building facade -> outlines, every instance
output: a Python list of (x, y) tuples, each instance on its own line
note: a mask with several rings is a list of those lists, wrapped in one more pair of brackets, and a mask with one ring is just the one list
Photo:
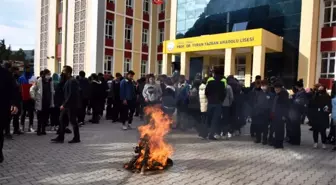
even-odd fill
[[(170, 65), (180, 66), (181, 72), (191, 79), (197, 73), (207, 73), (215, 68), (221, 68), (225, 75), (234, 75), (248, 86), (254, 75), (260, 75), (265, 77), (280, 76), (289, 88), (297, 79), (304, 78), (305, 85), (310, 87), (317, 82), (321, 82), (329, 86), (335, 77), (335, 69), (336, 27), (336, 1), (328, 0), (245, 0), (238, 1), (222, 0), (176, 0), (171, 2), (171, 30), (170, 39), (164, 44), (164, 69), (169, 71)], [(257, 28), (271, 33), (278, 37), (266, 38), (265, 34), (253, 35)], [(244, 37), (250, 35), (259, 39), (247, 44)], [(219, 40), (224, 42), (202, 43), (203, 38)], [(272, 42), (278, 49), (270, 49)], [(280, 43), (273, 43), (275, 38)], [(203, 47), (206, 43), (208, 47)]]
[(62, 66), (67, 65), (73, 66), (75, 76), (83, 69), (87, 74), (100, 72), (104, 73), (113, 74), (119, 72), (123, 74), (130, 70), (134, 70), (137, 77), (143, 76), (147, 73), (151, 72), (157, 74), (162, 74), (162, 57), (163, 41), (169, 39), (170, 27), (170, 0), (161, 5), (154, 5), (151, 0), (98, 0), (39, 0), (38, 4), (40, 7), (37, 18), (39, 23), (36, 48), (35, 61), (35, 71), (39, 71), (47, 68), (53, 72), (60, 73)]

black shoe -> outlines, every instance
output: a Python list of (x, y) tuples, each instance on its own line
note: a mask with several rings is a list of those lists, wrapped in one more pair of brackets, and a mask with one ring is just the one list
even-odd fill
[(71, 134), (73, 132), (68, 128), (66, 128), (65, 131), (66, 134)]
[(275, 145), (274, 148), (277, 149), (283, 149), (285, 147), (282, 145)]
[(332, 151), (336, 151), (336, 146), (334, 147), (333, 147)]
[(81, 141), (76, 139), (72, 139), (72, 140), (68, 142), (69, 144), (80, 143)]
[(25, 134), (19, 130), (20, 131), (14, 131), (13, 134), (18, 135)]
[(46, 135), (48, 134), (44, 131), (45, 132), (41, 132), (41, 135)]
[(262, 143), (263, 145), (267, 145), (269, 143), (267, 141), (263, 141)]
[(4, 160), (4, 156), (2, 151), (0, 151), (0, 162), (1, 164)]
[(258, 143), (257, 144), (262, 142), (259, 140), (255, 140), (254, 143)]
[(42, 136), (42, 133), (41, 132), (37, 132), (37, 136)]
[(51, 138), (51, 142), (54, 143), (64, 143), (64, 140), (57, 137), (58, 138), (52, 139)]
[(309, 131), (313, 131), (313, 130), (312, 126), (309, 130)]

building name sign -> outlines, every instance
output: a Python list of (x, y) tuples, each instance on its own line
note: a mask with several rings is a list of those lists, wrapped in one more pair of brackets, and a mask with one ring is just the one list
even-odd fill
[(182, 39), (167, 41), (164, 42), (164, 46), (163, 53), (171, 53), (192, 52), (196, 51), (215, 50), (229, 48), (249, 47), (261, 45), (262, 43), (262, 31), (258, 29), (256, 30), (242, 31), (238, 32), (234, 32), (222, 34), (209, 35), (197, 37)]

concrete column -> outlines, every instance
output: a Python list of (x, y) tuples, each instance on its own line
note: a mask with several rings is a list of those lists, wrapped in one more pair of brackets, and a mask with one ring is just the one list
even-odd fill
[(265, 57), (266, 49), (264, 46), (254, 46), (253, 51), (253, 61), (252, 72), (252, 76), (254, 77), (258, 75), (260, 75), (263, 80), (264, 78), (265, 61)]
[(203, 66), (202, 75), (203, 77), (207, 77), (209, 75), (207, 74), (209, 69), (210, 63), (210, 56), (207, 56), (207, 55), (203, 57)]
[(229, 48), (227, 49), (225, 49), (225, 58), (224, 75), (227, 76), (231, 75), (235, 75), (236, 69), (236, 65), (235, 61), (236, 57), (236, 53), (235, 49)]
[(303, 79), (306, 87), (311, 87), (315, 84), (316, 80), (317, 55), (318, 41), (318, 34), (320, 26), (319, 27), (320, 4), (321, 0), (303, 0), (301, 8), (301, 21), (300, 25), (302, 30), (306, 30), (300, 32), (299, 58), (298, 67), (298, 79)]
[(245, 87), (249, 87), (251, 82), (251, 76), (252, 60), (252, 54), (250, 53), (246, 55), (245, 62), (246, 60), (245, 67)]
[(180, 73), (181, 75), (185, 75), (186, 79), (189, 79), (190, 71), (190, 54), (185, 52), (184, 52), (181, 53), (180, 61), (181, 69)]
[(162, 73), (167, 75), (171, 75), (172, 69), (171, 65), (172, 63), (172, 55), (170, 54), (163, 54), (162, 69)]

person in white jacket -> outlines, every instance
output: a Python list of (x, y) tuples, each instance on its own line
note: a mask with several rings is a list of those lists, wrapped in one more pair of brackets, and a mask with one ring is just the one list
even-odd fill
[(49, 118), (50, 112), (50, 108), (54, 108), (54, 86), (51, 78), (51, 74), (49, 70), (45, 69), (42, 76), (38, 79), (30, 89), (30, 94), (31, 98), (35, 101), (35, 108), (37, 112), (38, 124), (37, 135), (46, 135), (46, 133), (45, 129)]
[(201, 121), (201, 126), (200, 124), (198, 129), (197, 129), (199, 133), (198, 134), (200, 137), (204, 139), (208, 137), (208, 133), (207, 131), (209, 127), (210, 129), (210, 125), (207, 125), (207, 113), (208, 101), (206, 96), (205, 93), (206, 86), (208, 78), (204, 78), (202, 81), (201, 85), (199, 87), (199, 97), (200, 103)]

